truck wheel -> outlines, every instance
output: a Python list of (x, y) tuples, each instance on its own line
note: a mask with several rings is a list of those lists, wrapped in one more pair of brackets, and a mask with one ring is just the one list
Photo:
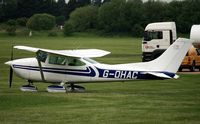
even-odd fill
[(191, 67), (190, 66), (190, 71), (193, 72), (195, 71), (195, 61), (193, 61)]
[(182, 72), (182, 67), (179, 67), (178, 71), (181, 72)]

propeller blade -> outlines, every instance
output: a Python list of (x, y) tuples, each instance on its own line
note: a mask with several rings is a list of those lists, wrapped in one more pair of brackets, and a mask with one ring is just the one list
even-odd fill
[[(11, 64), (10, 68), (9, 81), (9, 85), (10, 89), (12, 85), (13, 74), (13, 70), (11, 66), (12, 66)], [(11, 57), (10, 59), (12, 62), (13, 58), (13, 47), (12, 45), (11, 52)]]
[(13, 71), (12, 67), (10, 67), (10, 71), (9, 80), (9, 86), (11, 89), (13, 76)]

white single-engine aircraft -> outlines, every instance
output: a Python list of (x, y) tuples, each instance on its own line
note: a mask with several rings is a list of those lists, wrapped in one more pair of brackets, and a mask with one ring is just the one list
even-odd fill
[[(51, 85), (47, 87), (47, 92), (55, 92), (78, 91), (84, 91), (84, 87), (73, 84), (77, 83), (96, 82), (119, 81), (139, 80), (162, 79), (169, 79), (173, 78), (177, 79), (178, 77), (176, 73), (182, 61), (188, 50), (191, 45), (191, 40), (182, 38), (178, 38), (161, 56), (154, 60), (149, 62), (145, 62), (122, 64), (117, 64), (113, 65), (107, 64), (101, 64), (89, 58), (105, 56), (111, 52), (95, 49), (68, 50), (53, 50), (37, 48), (30, 47), (24, 46), (14, 46), (14, 48), (29, 51), (36, 53), (36, 58), (26, 58), (14, 60), (9, 61), (4, 64), (11, 65), (10, 76), (10, 88), (12, 83), (12, 74), (13, 70), (20, 77), (27, 80), (29, 82), (28, 85), (23, 85), (21, 88), (22, 91), (37, 91), (37, 88), (33, 84), (33, 82), (43, 82), (58, 83), (61, 85)], [(66, 88), (65, 84), (69, 84)]]

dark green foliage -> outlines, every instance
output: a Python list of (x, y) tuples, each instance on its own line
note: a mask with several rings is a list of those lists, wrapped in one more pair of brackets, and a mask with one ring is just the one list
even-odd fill
[(126, 4), (125, 1), (119, 0), (114, 0), (110, 2), (108, 2), (106, 3), (101, 6), (99, 10), (98, 20), (99, 24), (99, 28), (104, 30), (106, 32), (122, 32), (127, 30), (130, 25), (129, 24), (127, 20), (126, 21), (125, 10), (126, 10), (125, 5)]
[(12, 19), (9, 20), (5, 23), (10, 26), (16, 26), (16, 21)]
[(14, 20), (11, 20), (7, 21), (6, 25), (7, 23), (6, 30), (8, 34), (9, 35), (13, 36), (17, 33), (15, 33), (16, 29), (16, 21)]
[(91, 4), (96, 6), (100, 6), (102, 4), (101, 0), (91, 0)]
[(71, 23), (72, 22), (67, 21), (64, 26), (64, 31), (63, 32), (65, 36), (69, 36), (74, 32), (73, 27)]
[(0, 5), (0, 22), (4, 22), (3, 21), (5, 22), (9, 20), (10, 19), (14, 19), (18, 16), (16, 15), (17, 11), (17, 1), (15, 0), (1, 0)]
[(137, 24), (135, 24), (132, 29), (132, 35), (135, 37), (142, 37), (143, 35), (144, 29), (141, 25)]
[(23, 18), (18, 18), (16, 21), (17, 25), (24, 26), (26, 26), (26, 24), (28, 20), (26, 17), (21, 17)]
[(45, 30), (51, 30), (55, 25), (55, 17), (49, 14), (45, 14), (45, 13), (43, 14), (36, 14), (31, 17), (28, 21), (27, 23), (27, 27), (32, 30), (38, 30), (36, 31)]
[(155, 22), (168, 21), (166, 20), (165, 19), (166, 15), (165, 13), (167, 9), (166, 6), (167, 4), (163, 2), (158, 1), (154, 1), (153, 0), (149, 1), (143, 4), (143, 17), (144, 17), (143, 21), (146, 21), (146, 25), (147, 24), (151, 22)]
[(75, 29), (75, 31), (86, 31), (84, 30), (95, 28), (97, 24), (97, 23), (98, 7), (94, 6), (88, 6), (84, 7), (78, 8), (70, 14), (70, 18), (69, 20)]
[(56, 17), (56, 24), (59, 25), (64, 25), (65, 19), (65, 17), (63, 16), (60, 16)]
[(48, 35), (50, 37), (56, 37), (57, 35), (58, 34), (54, 31), (50, 31)]

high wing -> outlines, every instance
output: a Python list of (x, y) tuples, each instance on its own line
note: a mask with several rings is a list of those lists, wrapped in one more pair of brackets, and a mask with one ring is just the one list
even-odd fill
[(14, 48), (22, 50), (24, 50), (32, 52), (36, 52), (41, 51), (53, 54), (61, 55), (63, 56), (76, 57), (78, 58), (87, 57), (89, 58), (100, 57), (104, 56), (111, 53), (109, 52), (104, 50), (94, 49), (87, 49), (71, 50), (54, 50), (44, 49), (31, 47), (25, 46), (14, 46)]

